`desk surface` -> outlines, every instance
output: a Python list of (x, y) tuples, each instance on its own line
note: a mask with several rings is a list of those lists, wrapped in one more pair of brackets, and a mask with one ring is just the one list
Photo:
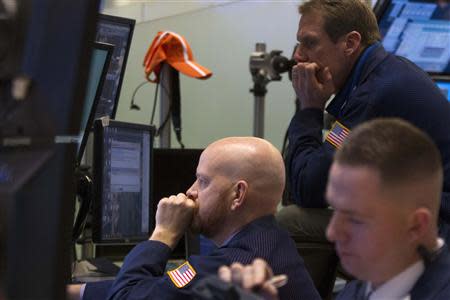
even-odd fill
[[(115, 277), (115, 275), (99, 271), (99, 265), (94, 264), (86, 260), (82, 260), (74, 263), (72, 275), (72, 283), (82, 283), (100, 281), (109, 280), (113, 280)], [(178, 259), (170, 259), (166, 265), (166, 271), (174, 269), (183, 263), (184, 263), (184, 260)], [(109, 264), (112, 264), (116, 267), (120, 267), (122, 264), (122, 262), (109, 262)], [(107, 264), (105, 260), (101, 260), (102, 264)], [(106, 266), (100, 264), (100, 269)], [(105, 269), (110, 269), (107, 265)]]

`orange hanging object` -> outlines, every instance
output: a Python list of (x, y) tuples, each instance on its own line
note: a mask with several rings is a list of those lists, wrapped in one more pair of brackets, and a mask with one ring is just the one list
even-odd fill
[(160, 31), (154, 39), (147, 52), (143, 63), (145, 70), (146, 78), (150, 81), (155, 83), (159, 82), (159, 75), (161, 68), (161, 63), (167, 63), (180, 72), (188, 76), (200, 79), (208, 79), (212, 74), (212, 72), (206, 68), (200, 65), (194, 60), (191, 48), (185, 39), (180, 35), (170, 31)]

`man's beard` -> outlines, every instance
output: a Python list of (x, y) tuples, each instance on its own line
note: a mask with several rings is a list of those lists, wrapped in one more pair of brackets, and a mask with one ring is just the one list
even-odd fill
[(199, 234), (211, 239), (215, 237), (223, 228), (223, 226), (227, 226), (225, 224), (226, 217), (223, 212), (216, 211), (215, 215), (211, 215), (206, 218), (201, 218), (198, 213), (194, 215), (193, 220), (189, 229), (192, 233)]

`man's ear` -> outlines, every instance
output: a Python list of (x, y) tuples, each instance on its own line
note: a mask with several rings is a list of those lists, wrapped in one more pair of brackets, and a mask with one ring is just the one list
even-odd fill
[(410, 225), (408, 229), (408, 233), (412, 242), (423, 242), (423, 237), (427, 235), (431, 227), (432, 217), (430, 210), (424, 207), (417, 208), (411, 215), (409, 222)]
[(344, 52), (347, 56), (349, 56), (355, 53), (360, 49), (361, 45), (361, 36), (359, 32), (355, 31), (351, 31), (351, 32), (345, 35), (344, 46), (345, 47)]
[(240, 207), (244, 203), (248, 189), (248, 184), (245, 180), (240, 180), (235, 184), (234, 191), (234, 196), (231, 205), (231, 210), (235, 210)]

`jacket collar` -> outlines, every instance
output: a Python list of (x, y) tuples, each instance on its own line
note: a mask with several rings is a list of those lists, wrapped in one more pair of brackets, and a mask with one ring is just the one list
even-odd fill
[(228, 237), (225, 241), (220, 247), (225, 247), (234, 242), (246, 236), (248, 232), (253, 232), (255, 229), (263, 231), (264, 229), (268, 229), (272, 227), (277, 224), (274, 215), (268, 215), (261, 217), (254, 220), (243, 227), (239, 230)]
[(342, 110), (354, 89), (364, 82), (373, 70), (386, 58), (388, 54), (381, 43), (375, 43), (364, 50), (361, 54), (346, 81), (343, 87), (327, 107), (327, 112), (337, 118), (340, 118), (340, 114)]
[(434, 295), (440, 292), (441, 288), (450, 284), (450, 254), (447, 245), (444, 245), (437, 256), (431, 262), (427, 264), (424, 272), (415, 285), (411, 292), (411, 299), (432, 299)]

